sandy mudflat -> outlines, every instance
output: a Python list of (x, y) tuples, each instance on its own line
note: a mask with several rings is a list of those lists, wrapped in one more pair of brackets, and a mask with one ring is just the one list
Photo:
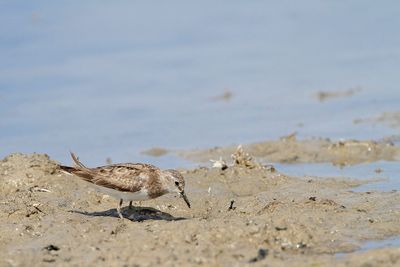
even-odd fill
[[(396, 191), (386, 192), (354, 192), (353, 189), (364, 182), (348, 179), (309, 177), (290, 177), (270, 167), (265, 167), (260, 164), (250, 165), (228, 162), (229, 167), (224, 170), (217, 168), (201, 168), (183, 171), (187, 181), (187, 193), (192, 203), (192, 209), (188, 209), (183, 201), (176, 196), (170, 195), (154, 200), (138, 203), (135, 209), (124, 208), (123, 213), (130, 219), (119, 220), (115, 209), (117, 201), (94, 191), (88, 184), (73, 176), (69, 176), (60, 172), (56, 163), (44, 155), (11, 154), (0, 162), (0, 266), (236, 266), (400, 266), (400, 248), (375, 249), (364, 252), (353, 252), (366, 240), (383, 239), (400, 234), (400, 193)], [(388, 145), (390, 152), (382, 152), (380, 144), (371, 143), (372, 151), (380, 151), (389, 157), (396, 148)], [(204, 158), (219, 158), (218, 154), (210, 154)], [(338, 144), (338, 149), (347, 149), (346, 144)]]
[[(392, 161), (396, 161), (400, 160), (400, 148), (392, 143), (390, 138), (386, 138), (379, 142), (367, 140), (363, 141), (357, 140), (332, 141), (329, 139), (317, 138), (319, 139), (297, 140), (295, 133), (290, 135), (283, 137), (278, 140), (267, 141), (249, 144), (243, 146), (244, 150), (263, 161), (269, 162), (292, 163), (330, 163), (340, 166), (374, 162), (379, 160)], [(177, 152), (178, 155), (187, 159), (199, 162), (206, 162), (210, 159), (216, 159), (221, 158), (228, 161), (237, 148), (237, 145), (223, 147), (217, 147), (206, 149), (199, 149)]]
[(356, 124), (364, 123), (381, 124), (388, 126), (392, 128), (399, 128), (400, 126), (400, 112), (396, 111), (392, 112), (384, 112), (374, 117), (369, 118), (365, 118), (355, 119), (353, 122)]

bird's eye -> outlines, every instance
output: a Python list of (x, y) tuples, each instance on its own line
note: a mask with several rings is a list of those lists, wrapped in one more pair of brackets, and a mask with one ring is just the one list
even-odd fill
[(178, 186), (179, 186), (179, 182), (177, 181), (175, 181), (175, 185)]

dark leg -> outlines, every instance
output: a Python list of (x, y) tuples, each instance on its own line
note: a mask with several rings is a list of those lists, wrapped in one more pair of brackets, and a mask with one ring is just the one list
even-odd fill
[(117, 211), (120, 218), (123, 219), (123, 217), (121, 211), (121, 207), (123, 203), (123, 199), (120, 199), (120, 201), (117, 207)]
[(129, 209), (133, 209), (132, 202), (131, 200), (129, 204)]

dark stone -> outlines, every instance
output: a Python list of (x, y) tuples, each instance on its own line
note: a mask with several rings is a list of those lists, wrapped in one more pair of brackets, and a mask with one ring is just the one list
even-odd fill
[(268, 254), (269, 250), (267, 249), (260, 248), (258, 251), (257, 257), (255, 257), (249, 260), (250, 263), (252, 263), (260, 261), (264, 259), (265, 259)]
[(60, 250), (60, 248), (54, 245), (51, 244), (43, 248), (43, 250), (52, 251), (56, 251)]

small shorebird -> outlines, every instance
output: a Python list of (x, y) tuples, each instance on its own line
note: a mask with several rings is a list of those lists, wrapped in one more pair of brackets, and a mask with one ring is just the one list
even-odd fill
[(132, 207), (132, 201), (152, 199), (168, 193), (179, 193), (190, 209), (190, 203), (184, 191), (185, 183), (183, 176), (178, 171), (170, 169), (168, 170), (161, 170), (155, 166), (149, 164), (137, 163), (125, 163), (108, 165), (94, 168), (89, 168), (83, 165), (72, 151), (71, 156), (75, 164), (75, 167), (63, 166), (59, 166), (62, 170), (68, 173), (76, 175), (86, 181), (91, 183), (100, 191), (116, 198), (120, 200), (117, 208), (118, 216), (122, 219), (121, 207), (124, 201), (130, 201), (129, 207)]

